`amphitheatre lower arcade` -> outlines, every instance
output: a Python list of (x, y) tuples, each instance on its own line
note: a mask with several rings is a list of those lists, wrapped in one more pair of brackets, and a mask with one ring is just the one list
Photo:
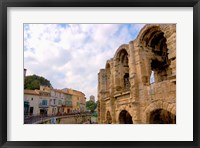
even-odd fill
[(103, 124), (176, 124), (176, 24), (148, 24), (143, 27), (134, 41), (130, 41), (129, 44), (122, 44), (117, 50), (113, 58), (108, 60), (105, 65), (105, 69), (100, 69), (98, 76), (98, 97), (99, 101), (98, 106), (98, 123)]

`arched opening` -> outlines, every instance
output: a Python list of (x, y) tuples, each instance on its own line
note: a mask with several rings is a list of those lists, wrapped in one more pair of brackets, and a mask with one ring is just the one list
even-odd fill
[(112, 124), (112, 118), (109, 111), (107, 111), (106, 118), (106, 123), (108, 124)]
[(122, 124), (133, 124), (131, 115), (130, 115), (128, 111), (124, 110), (122, 110), (119, 115), (119, 123)]
[(125, 73), (124, 78), (124, 87), (127, 91), (130, 87), (129, 76), (129, 73)]
[(151, 124), (176, 124), (176, 115), (173, 114), (168, 111), (167, 111), (163, 109), (159, 109), (152, 111), (150, 114), (150, 119), (149, 117), (150, 123)]
[[(170, 62), (170, 60), (168, 60), (168, 50), (166, 42), (167, 41), (163, 33), (158, 26), (154, 26), (146, 30), (146, 31), (142, 37), (142, 46), (144, 47), (146, 56), (147, 58), (146, 62), (149, 62), (145, 65), (149, 65), (148, 69), (147, 67), (148, 75), (148, 82), (146, 83), (150, 83), (150, 81), (151, 77), (152, 77), (156, 78), (154, 79), (156, 83), (159, 82), (166, 80), (171, 73), (171, 69), (169, 68)], [(152, 70), (153, 72), (153, 77), (152, 74)]]
[(124, 49), (123, 49), (118, 53), (117, 60), (117, 72), (120, 73), (116, 76), (119, 78), (119, 83), (118, 85), (121, 90), (130, 90), (129, 72), (128, 56), (128, 54), (126, 50)]
[(106, 64), (106, 90), (110, 89), (110, 84), (111, 86), (110, 82), (111, 84), (111, 75), (110, 64)]

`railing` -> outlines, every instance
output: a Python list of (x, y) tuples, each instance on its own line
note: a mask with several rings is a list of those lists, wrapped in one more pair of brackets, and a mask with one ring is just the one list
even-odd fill
[(42, 121), (47, 119), (50, 118), (49, 116), (45, 115), (42, 115), (38, 116), (27, 116), (29, 117), (25, 116), (24, 119), (24, 124), (30, 124), (34, 123), (38, 121)]
[(44, 115), (32, 116), (31, 115), (29, 116), (24, 117), (24, 124), (32, 124), (44, 121), (49, 120), (53, 117), (60, 118), (72, 117), (83, 116), (89, 116), (93, 115), (89, 112), (81, 112), (77, 113), (70, 113), (60, 114), (53, 116)]
[(50, 106), (48, 104), (44, 105), (40, 103), (39, 106), (39, 108), (48, 108)]

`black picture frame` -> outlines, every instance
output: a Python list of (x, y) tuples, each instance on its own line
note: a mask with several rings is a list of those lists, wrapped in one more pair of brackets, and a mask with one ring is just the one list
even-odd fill
[[(199, 86), (200, 82), (199, 80), (200, 70), (199, 65), (200, 67), (200, 51), (199, 53), (200, 45), (200, 4), (199, 0), (94, 0), (32, 0), (1, 0), (0, 5), (0, 69), (0, 145), (2, 148), (17, 147), (48, 147), (143, 147), (171, 147), (169, 148), (178, 147), (190, 148), (193, 147), (200, 147), (200, 130), (199, 126), (200, 122), (200, 115)], [(108, 141), (84, 141), (86, 142), (78, 141), (61, 142), (55, 141), (48, 142), (43, 141), (37, 142), (39, 141), (7, 141), (7, 77), (7, 15), (7, 7), (193, 7), (193, 137), (193, 141), (154, 141), (150, 142), (146, 141), (120, 141), (116, 142)]]

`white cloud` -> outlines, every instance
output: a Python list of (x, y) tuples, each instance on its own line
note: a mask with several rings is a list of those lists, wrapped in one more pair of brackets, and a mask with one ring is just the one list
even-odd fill
[(107, 60), (113, 57), (115, 52), (120, 45), (128, 42), (132, 40), (136, 37), (138, 32), (144, 25), (142, 24), (92, 24), (61, 24), (27, 24), (24, 28), (24, 50), (24, 65), (27, 70), (27, 74), (36, 74), (44, 77), (48, 79), (52, 84), (54, 88), (70, 88), (79, 90), (86, 94), (87, 99), (91, 95), (97, 96), (97, 76), (99, 69), (104, 68)]

